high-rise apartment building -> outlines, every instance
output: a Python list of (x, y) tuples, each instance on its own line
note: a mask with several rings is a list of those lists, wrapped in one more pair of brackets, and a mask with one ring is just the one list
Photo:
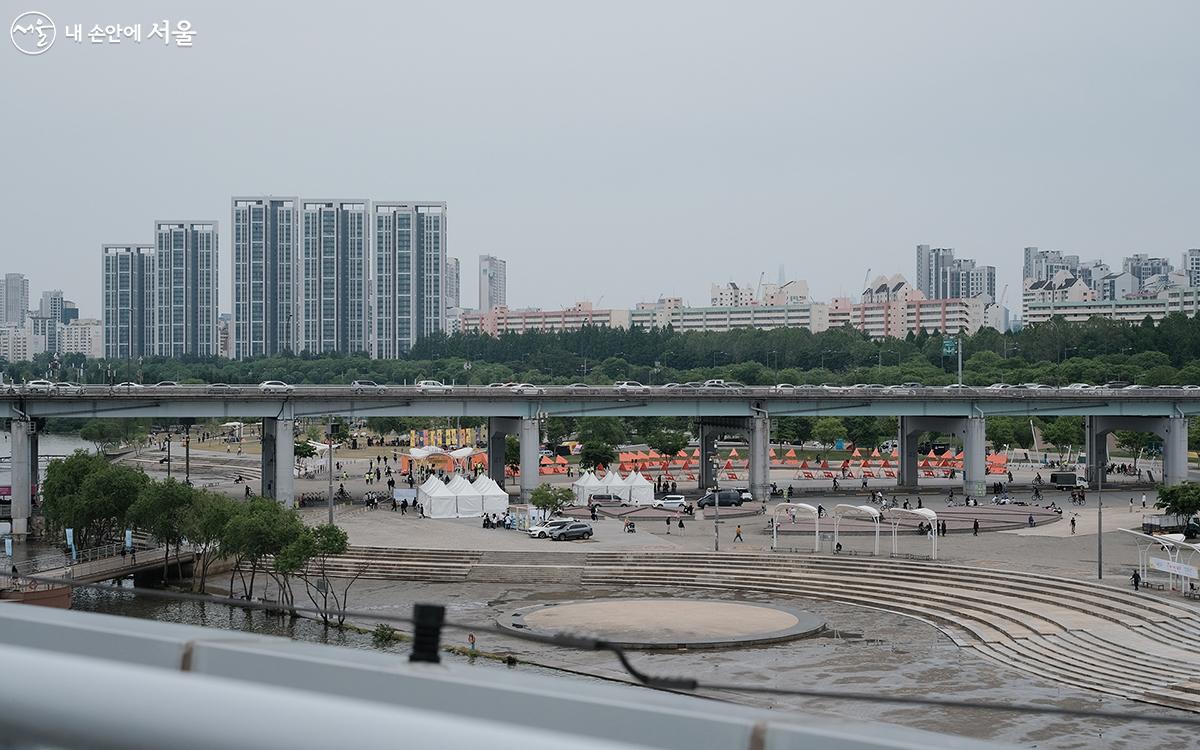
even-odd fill
[(258, 197), (234, 197), (232, 201), (233, 313), (231, 346), (233, 357), (238, 359), (296, 351), (295, 331), (298, 323), (296, 304), (296, 267), (298, 259), (298, 198), (262, 196)]
[(507, 305), (506, 294), (506, 261), (489, 255), (479, 256), (479, 312), (487, 312), (494, 307)]
[(461, 290), (460, 263), (458, 258), (447, 256), (445, 260), (445, 305), (447, 309), (459, 308), (461, 305)]
[(158, 220), (155, 225), (154, 354), (166, 357), (193, 356), (212, 356), (216, 354), (216, 326), (218, 310), (218, 221), (192, 221)]
[(129, 359), (152, 355), (155, 332), (154, 314), (156, 306), (155, 287), (156, 275), (154, 245), (127, 244), (102, 246), (103, 352), (107, 359)]
[(1060, 271), (1067, 270), (1073, 277), (1078, 275), (1080, 264), (1080, 259), (1078, 255), (1064, 255), (1060, 250), (1041, 250), (1037, 246), (1023, 248), (1023, 280), (1049, 281)]
[(954, 263), (954, 248), (932, 248), (928, 245), (918, 245), (916, 249), (916, 281), (915, 285), (928, 299), (943, 298), (937, 291), (944, 284), (947, 271)]
[(374, 255), (374, 330), (373, 355), (382, 358), (392, 358), (404, 355), (419, 337), (445, 330), (446, 290), (448, 259), (446, 255), (446, 204), (441, 202), (378, 202), (373, 205)]
[[(46, 351), (57, 354), (63, 352), (62, 344), (60, 336), (60, 327), (63, 321), (64, 297), (62, 290), (49, 290), (42, 293), (37, 314), (38, 319), (45, 322), (39, 325), (44, 328), (44, 333), (46, 340)], [(35, 334), (40, 326), (35, 324)]]
[(1200, 247), (1186, 250), (1183, 256), (1182, 270), (1188, 275), (1188, 285), (1191, 287), (1200, 287)]
[(313, 354), (366, 352), (369, 348), (368, 334), (370, 321), (368, 306), (368, 200), (301, 200), (300, 212), (299, 349)]
[(29, 310), (29, 283), (27, 278), (24, 274), (16, 273), (6, 273), (0, 285), (0, 324), (18, 326), (22, 325)]
[(1168, 276), (1175, 269), (1168, 259), (1161, 257), (1151, 257), (1144, 253), (1137, 253), (1123, 259), (1122, 266), (1123, 271), (1128, 272), (1138, 280), (1139, 287), (1145, 284), (1150, 277), (1159, 275)]

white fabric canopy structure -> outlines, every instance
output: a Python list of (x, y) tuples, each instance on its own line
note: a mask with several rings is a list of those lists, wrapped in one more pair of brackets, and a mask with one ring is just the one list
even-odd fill
[(446, 488), (456, 496), (456, 517), (478, 517), (484, 513), (483, 497), (479, 490), (462, 476), (456, 474)]
[(480, 475), (474, 483), (473, 487), (480, 495), (482, 502), (482, 513), (501, 515), (508, 510), (509, 502), (509, 495), (492, 479), (485, 475)]
[(772, 533), (773, 531), (772, 550), (777, 546), (779, 519), (781, 515), (788, 516), (794, 511), (811, 515), (814, 521), (814, 537), (813, 552), (819, 552), (819, 544), (820, 536), (819, 525), (820, 511), (815, 507), (806, 503), (781, 503), (775, 507), (773, 512)]
[(620, 476), (619, 472), (611, 471), (604, 478), (603, 483), (595, 488), (590, 494), (610, 494), (627, 502), (630, 495), (630, 488), (625, 479)]
[(648, 505), (653, 505), (654, 501), (654, 485), (640, 473), (635, 471), (630, 473), (625, 479), (625, 483), (628, 488), (629, 494), (628, 499), (631, 505), (639, 506)]
[(588, 471), (583, 473), (573, 484), (576, 505), (587, 505), (591, 494), (598, 491), (599, 487), (603, 486), (602, 481), (596, 477), (593, 472)]
[(432, 475), (418, 488), (417, 499), (424, 507), (425, 515), (431, 518), (453, 518), (458, 517), (457, 504), (457, 496), (436, 476)]
[(879, 555), (879, 526), (881, 514), (879, 510), (870, 505), (859, 505), (839, 504), (834, 507), (832, 513), (834, 520), (834, 547), (836, 552), (839, 542), (839, 527), (841, 519), (845, 517), (852, 517), (865, 519), (873, 522), (875, 531), (874, 538), (874, 555)]
[(892, 508), (887, 512), (892, 526), (892, 556), (896, 556), (898, 552), (898, 528), (902, 517), (915, 517), (930, 524), (932, 531), (929, 535), (932, 543), (931, 559), (937, 560), (937, 514), (929, 508), (916, 508), (912, 509)]

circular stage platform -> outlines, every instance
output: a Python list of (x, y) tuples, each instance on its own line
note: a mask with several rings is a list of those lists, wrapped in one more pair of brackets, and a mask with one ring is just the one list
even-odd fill
[(498, 617), (497, 622), (505, 629), (542, 635), (559, 634), (586, 635), (602, 639), (624, 648), (640, 649), (719, 648), (765, 644), (811, 636), (823, 630), (827, 624), (822, 618), (799, 610), (774, 605), (708, 600), (644, 598), (581, 600), (527, 607)]

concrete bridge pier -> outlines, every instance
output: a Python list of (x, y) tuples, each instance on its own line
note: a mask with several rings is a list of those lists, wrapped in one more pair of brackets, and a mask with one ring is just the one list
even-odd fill
[(515, 418), (491, 417), (488, 421), (487, 462), (487, 469), (489, 477), (501, 487), (505, 486), (506, 478), (505, 474), (506, 464), (506, 458), (505, 439), (508, 434), (518, 435), (518, 422)]
[(29, 521), (32, 509), (32, 489), (35, 482), (38, 464), (37, 425), (35, 420), (27, 419), (12, 419), (10, 443), (11, 451), (11, 498), (12, 533), (15, 542), (23, 542), (29, 531)]
[(899, 417), (898, 422), (898, 487), (913, 490), (919, 486), (919, 465), (918, 438), (922, 432), (957, 436), (963, 443), (964, 458), (962, 470), (964, 493), (980, 498), (986, 489), (986, 421), (984, 417)]
[(749, 462), (750, 490), (755, 500), (765, 502), (770, 497), (770, 458), (769, 454), (770, 426), (770, 418), (764, 414), (750, 418)]
[(535, 417), (523, 417), (520, 421), (520, 496), (522, 502), (529, 503), (532, 492), (540, 483), (540, 453), (541, 439), (540, 420)]
[(262, 469), (260, 495), (273, 498), (288, 508), (294, 507), (295, 494), (294, 459), (294, 420), (283, 418), (263, 418), (263, 424), (261, 465)]
[(1169, 487), (1187, 481), (1188, 473), (1188, 457), (1187, 450), (1189, 421), (1187, 417), (1177, 415), (1168, 417), (1107, 416), (1085, 416), (1086, 478), (1090, 487), (1097, 488), (1103, 476), (1104, 467), (1108, 462), (1107, 435), (1116, 430), (1123, 430), (1153, 433), (1163, 441), (1163, 476), (1154, 478)]

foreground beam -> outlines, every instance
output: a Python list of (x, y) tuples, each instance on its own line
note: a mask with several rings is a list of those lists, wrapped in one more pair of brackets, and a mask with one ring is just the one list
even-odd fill
[(520, 496), (522, 502), (529, 503), (533, 490), (540, 484), (540, 420), (534, 417), (525, 417), (520, 420)]
[(37, 468), (36, 445), (35, 438), (37, 425), (31, 420), (12, 419), (11, 424), (11, 502), (12, 532), (15, 541), (23, 541), (28, 533), (32, 507), (32, 487), (35, 480)]
[(756, 416), (751, 419), (750, 432), (749, 453), (750, 490), (755, 501), (766, 503), (770, 497), (770, 462), (769, 451), (770, 419), (766, 416)]

